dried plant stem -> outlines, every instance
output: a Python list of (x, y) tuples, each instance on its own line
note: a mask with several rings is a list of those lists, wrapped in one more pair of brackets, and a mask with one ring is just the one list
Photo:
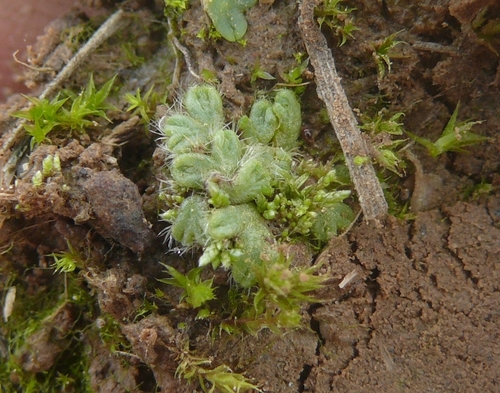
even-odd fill
[[(60, 72), (54, 80), (48, 84), (38, 98), (41, 100), (46, 98), (55, 92), (92, 53), (106, 40), (114, 34), (125, 25), (126, 19), (124, 18), (125, 12), (121, 9), (119, 9), (107, 19), (84, 45), (77, 52)], [(0, 189), (8, 187), (12, 181), (19, 156), (19, 151), (23, 152), (28, 144), (27, 141), (21, 140), (25, 135), (24, 125), (26, 120), (22, 119), (14, 130), (4, 140), (0, 149), (0, 162), (1, 166), (0, 177)], [(11, 152), (11, 149), (18, 143), (19, 148)], [(29, 109), (33, 104), (29, 103), (26, 109)]]
[[(192, 76), (199, 80), (201, 79), (199, 75), (194, 71), (194, 67), (191, 58), (190, 54), (187, 48), (182, 45), (177, 38), (174, 31), (173, 24), (170, 18), (168, 18), (168, 23), (169, 29), (168, 36), (172, 43), (176, 51), (180, 51), (184, 57), (185, 62), (189, 72)], [(179, 85), (180, 73), (180, 69), (178, 65), (178, 60), (179, 56), (176, 56), (176, 65), (174, 74), (177, 76), (173, 80)]]
[(314, 67), (318, 96), (325, 104), (332, 125), (335, 131), (345, 156), (346, 163), (358, 195), (359, 201), (366, 220), (374, 220), (382, 218), (387, 214), (388, 207), (381, 186), (371, 162), (366, 144), (358, 127), (357, 121), (347, 99), (346, 95), (340, 83), (341, 79), (338, 75), (334, 63), (334, 59), (325, 39), (314, 19), (314, 9), (321, 0), (303, 0), (300, 4), (299, 26), (311, 63)]

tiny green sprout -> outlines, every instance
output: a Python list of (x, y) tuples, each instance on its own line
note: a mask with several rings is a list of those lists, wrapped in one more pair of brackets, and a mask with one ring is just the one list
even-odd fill
[(207, 69), (203, 69), (200, 75), (205, 82), (211, 84), (209, 83), (213, 83), (217, 82), (217, 75), (216, 73), (212, 71)]
[(241, 41), (247, 29), (247, 22), (244, 15), (244, 12), (255, 5), (258, 0), (202, 0), (203, 5), (206, 12), (212, 21), (213, 24), (222, 37), (231, 42)]
[(16, 112), (13, 115), (14, 117), (23, 118), (33, 122), (33, 124), (27, 123), (23, 125), (28, 134), (32, 137), (31, 142), (31, 149), (35, 144), (39, 144), (48, 140), (47, 136), (53, 129), (61, 124), (61, 108), (68, 99), (67, 97), (60, 100), (58, 96), (50, 101), (47, 99), (40, 99), (33, 97), (25, 97), (33, 104), (29, 109)]
[(130, 343), (123, 334), (120, 329), (120, 323), (114, 319), (111, 315), (105, 314), (97, 318), (96, 322), (95, 322), (99, 330), (99, 336), (104, 344), (108, 347), (111, 353), (114, 353), (118, 351), (129, 350), (131, 346)]
[(117, 109), (112, 105), (105, 102), (111, 91), (116, 76), (108, 81), (97, 91), (91, 74), (89, 81), (85, 89), (79, 95), (67, 90), (63, 92), (70, 98), (71, 106), (68, 110), (63, 105), (62, 110), (62, 124), (68, 127), (72, 130), (83, 131), (85, 127), (95, 125), (92, 120), (86, 119), (90, 116), (99, 117), (109, 121), (105, 111)]
[(185, 10), (186, 9), (188, 4), (188, 0), (164, 0), (165, 2), (165, 13), (169, 10), (173, 10), (177, 12), (181, 12)]
[(222, 36), (216, 28), (212, 25), (211, 24), (208, 28), (204, 27), (199, 30), (196, 36), (202, 40), (204, 42), (205, 42), (207, 38), (211, 40), (216, 41), (224, 37), (222, 37)]
[(146, 124), (150, 123), (151, 115), (155, 112), (158, 100), (157, 94), (153, 92), (153, 87), (152, 85), (142, 98), (141, 95), (140, 88), (137, 88), (136, 94), (126, 93), (124, 99), (131, 105), (127, 108), (127, 112), (133, 111), (131, 115), (138, 115), (142, 118), (142, 122)]
[(360, 128), (367, 131), (373, 135), (377, 135), (383, 133), (387, 133), (393, 135), (402, 135), (404, 130), (403, 129), (403, 124), (399, 121), (405, 114), (401, 112), (396, 113), (386, 120), (383, 111), (379, 111), (374, 118), (364, 117), (362, 119), (363, 124)]
[(59, 156), (57, 154), (53, 155), (49, 155), (43, 159), (42, 164), (42, 170), (35, 173), (32, 178), (32, 184), (36, 187), (40, 187), (45, 179), (54, 175), (61, 172), (61, 165)]
[(133, 45), (132, 42), (126, 42), (121, 45), (121, 46), (125, 54), (128, 61), (132, 66), (133, 67), (137, 67), (145, 63), (145, 58), (138, 55), (137, 54), (137, 50), (136, 46)]
[(277, 79), (269, 73), (265, 71), (261, 68), (260, 61), (257, 60), (252, 70), (251, 77), (251, 83), (255, 83), (257, 79), (272, 80)]
[(138, 310), (134, 319), (134, 323), (146, 316), (154, 312), (157, 312), (158, 308), (158, 307), (155, 302), (151, 302), (146, 299), (145, 298), (141, 306)]
[(475, 134), (470, 131), (474, 125), (482, 123), (482, 121), (467, 121), (457, 123), (457, 119), (460, 103), (458, 103), (451, 117), (443, 131), (441, 136), (437, 141), (433, 142), (425, 138), (420, 137), (409, 132), (406, 133), (414, 140), (426, 148), (432, 157), (436, 157), (448, 151), (455, 152), (462, 152), (464, 147), (470, 146), (479, 143), (489, 140), (489, 138)]
[(483, 44), (490, 50), (498, 56), (500, 56), (498, 50), (500, 47), (500, 18), (490, 19), (488, 20), (485, 16), (488, 10), (488, 5), (478, 12), (477, 16), (473, 19), (471, 23), (471, 27)]
[(490, 195), (495, 189), (495, 187), (490, 183), (488, 183), (484, 178), (481, 182), (470, 187), (468, 187), (464, 190), (464, 194), (465, 198), (468, 198), (473, 200), (477, 200), (481, 198), (482, 197), (486, 197)]
[(85, 265), (85, 260), (79, 251), (74, 248), (68, 240), (66, 240), (68, 248), (68, 251), (60, 253), (52, 253), (47, 256), (54, 258), (55, 263), (51, 266), (55, 269), (54, 273), (62, 272), (67, 273), (73, 272), (76, 268), (81, 268)]
[(379, 79), (383, 78), (386, 72), (386, 67), (389, 74), (390, 72), (392, 63), (390, 57), (392, 53), (393, 48), (400, 44), (407, 43), (403, 41), (397, 41), (396, 38), (403, 30), (397, 32), (390, 35), (384, 39), (373, 44), (374, 51), (373, 51), (372, 55), (374, 59), (377, 66), (378, 74)]
[(257, 386), (253, 384), (242, 374), (234, 373), (227, 365), (220, 365), (213, 369), (207, 368), (213, 362), (209, 359), (196, 357), (190, 354), (187, 348), (180, 353), (180, 361), (175, 374), (178, 378), (183, 378), (189, 381), (197, 379), (202, 389), (206, 393), (213, 393), (217, 392), (224, 393), (237, 393), (251, 390), (261, 392)]
[(40, 187), (43, 183), (44, 177), (41, 171), (37, 171), (33, 176), (32, 179), (32, 183), (34, 187)]
[(203, 269), (198, 267), (191, 270), (185, 275), (184, 275), (171, 266), (163, 264), (167, 271), (173, 278), (159, 279), (157, 280), (169, 285), (175, 286), (183, 289), (183, 292), (181, 296), (181, 301), (185, 301), (190, 307), (197, 308), (203, 306), (206, 302), (215, 298), (214, 289), (212, 286), (213, 279), (201, 281), (201, 273)]
[(304, 53), (298, 53), (294, 55), (297, 62), (297, 66), (293, 68), (289, 71), (284, 73), (282, 76), (285, 81), (287, 86), (295, 87), (295, 92), (300, 95), (305, 89), (305, 85), (304, 87), (302, 75), (307, 68), (309, 64), (309, 57), (306, 57)]
[(368, 133), (372, 140), (372, 145), (375, 148), (374, 159), (380, 166), (398, 175), (402, 175), (406, 166), (404, 159), (400, 155), (400, 145), (407, 141), (404, 139), (393, 139), (393, 137), (403, 135), (404, 131), (403, 124), (398, 120), (405, 115), (401, 112), (393, 114), (388, 120), (384, 115), (384, 110), (377, 112), (374, 118), (363, 116), (362, 119), (363, 124), (360, 128)]
[(335, 31), (335, 34), (341, 38), (338, 44), (339, 47), (344, 45), (350, 37), (354, 39), (353, 32), (360, 29), (353, 24), (353, 18), (349, 15), (357, 8), (352, 8), (342, 4), (343, 0), (323, 0), (323, 7), (318, 7), (315, 12), (318, 22), (321, 27), (324, 23)]
[(358, 156), (354, 157), (354, 164), (360, 166), (361, 166), (369, 161), (369, 157), (365, 156)]
[(27, 132), (31, 137), (31, 149), (35, 145), (49, 140), (47, 135), (55, 129), (65, 129), (71, 131), (83, 132), (85, 128), (95, 125), (95, 122), (88, 117), (99, 117), (108, 120), (106, 111), (115, 109), (115, 107), (105, 102), (111, 90), (115, 77), (105, 83), (100, 90), (96, 90), (92, 75), (85, 89), (78, 95), (68, 90), (64, 90), (59, 94), (67, 97), (59, 98), (59, 95), (50, 101), (46, 99), (41, 100), (33, 97), (27, 97), (32, 104), (31, 108), (15, 112), (12, 116), (27, 119), (29, 122), (23, 125)]
[(42, 162), (42, 174), (44, 178), (50, 177), (57, 173), (61, 173), (61, 165), (59, 156), (57, 154), (53, 155), (48, 155)]
[(75, 379), (70, 377), (70, 376), (57, 372), (57, 376), (55, 379), (56, 384), (61, 387), (61, 390), (64, 391), (67, 389), (71, 388), (75, 383)]
[(306, 302), (319, 302), (311, 293), (321, 288), (327, 278), (315, 275), (318, 267), (301, 268), (292, 266), (292, 259), (281, 255), (271, 264), (263, 265), (256, 273), (258, 285), (258, 289), (247, 299), (244, 294), (239, 296), (234, 300), (238, 303), (250, 303), (238, 317), (233, 322), (226, 320), (221, 328), (229, 332), (238, 331), (238, 327), (251, 334), (257, 334), (262, 328), (267, 328), (279, 335), (282, 329), (300, 327), (302, 318), (300, 305)]

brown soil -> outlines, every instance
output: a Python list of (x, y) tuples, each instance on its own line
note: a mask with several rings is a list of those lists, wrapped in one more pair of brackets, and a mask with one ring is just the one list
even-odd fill
[[(438, 138), (459, 101), (461, 119), (483, 120), (473, 131), (492, 139), (463, 153), (447, 153), (434, 160), (416, 145), (410, 147), (415, 156), (400, 184), (401, 200), (406, 191), (416, 218), (407, 222), (390, 217), (381, 229), (360, 221), (343, 237), (332, 239), (315, 260), (323, 263), (321, 274), (332, 276), (326, 289), (316, 295), (323, 300), (304, 309), (304, 328), (279, 335), (264, 330), (255, 336), (210, 336), (210, 327), (189, 311), (175, 308), (153, 296), (158, 287), (174, 300), (179, 293), (155, 280), (166, 275), (158, 261), (180, 267), (194, 262), (168, 253), (168, 245), (156, 236), (164, 227), (157, 219), (157, 193), (162, 154), (154, 154), (155, 136), (123, 109), (128, 105), (117, 97), (113, 125), (104, 121), (79, 138), (60, 135), (53, 145), (42, 145), (30, 155), (28, 168), (18, 181), (14, 193), (2, 192), (0, 290), (14, 285), (19, 289), (12, 321), (22, 301), (47, 296), (51, 287), (65, 291), (62, 275), (54, 275), (48, 254), (67, 249), (67, 241), (86, 255), (75, 285), (89, 297), (89, 304), (66, 301), (48, 316), (15, 354), (3, 353), (9, 324), (0, 330), (2, 357), (14, 356), (23, 372), (40, 373), (57, 368), (61, 357), (77, 345), (68, 332), (78, 330), (78, 345), (87, 347), (89, 382), (95, 391), (201, 392), (197, 380), (189, 384), (173, 376), (186, 341), (196, 356), (212, 359), (211, 368), (224, 364), (252, 379), (265, 392), (496, 392), (500, 390), (500, 133), (500, 35), (487, 34), (486, 24), (500, 21), (500, 4), (494, 0), (448, 0), (432, 2), (349, 0), (358, 29), (343, 47), (337, 47), (338, 39), (329, 29), (324, 29), (352, 107), (365, 114), (383, 106), (391, 113), (405, 112), (404, 125), (409, 132), (434, 140)], [(202, 40), (196, 36), (207, 20), (198, 1), (193, 1), (180, 20), (181, 42), (189, 51), (197, 74), (207, 69), (219, 78), (228, 114), (239, 115), (249, 109), (257, 90), (270, 89), (276, 81), (249, 81), (255, 64), (278, 78), (297, 65), (294, 54), (305, 51), (297, 25), (298, 8), (294, 0), (263, 1), (247, 13), (249, 25), (245, 46), (220, 40)], [(111, 38), (74, 74), (65, 87), (85, 86), (91, 71), (98, 86), (118, 72), (120, 88), (115, 97), (156, 85), (155, 90), (176, 97), (169, 84), (174, 62), (162, 16), (162, 2), (142, 2), (136, 9), (126, 30)], [(59, 33), (86, 20), (84, 15), (73, 15), (54, 23), (33, 49), (35, 65), (60, 69), (72, 49)], [(372, 44), (399, 30), (398, 40), (406, 41), (394, 50), (391, 72), (378, 79)], [(319, 130), (318, 111), (322, 104), (316, 96), (311, 68), (303, 78), (311, 82), (302, 98), (305, 126)], [(40, 188), (30, 182), (45, 156), (56, 151), (60, 157), (63, 170)], [(8, 115), (27, 103), (16, 95), (0, 108), (4, 137), (17, 121)], [(305, 141), (322, 154), (321, 146), (329, 146), (334, 132), (324, 127)], [(116, 331), (123, 341), (110, 346), (103, 333), (109, 317), (116, 323)], [(25, 76), (31, 87), (42, 86), (54, 76), (31, 71)], [(136, 54), (144, 59), (139, 66), (122, 51), (126, 42), (137, 42)], [(182, 89), (196, 81), (185, 68), (173, 85)], [(469, 192), (482, 181), (492, 185), (494, 190), (484, 195)], [(158, 303), (158, 308), (138, 318), (145, 301)], [(354, 270), (356, 277), (341, 289), (338, 284)], [(102, 17), (88, 23), (98, 25)], [(16, 375), (8, 376), (15, 386)], [(484, 11), (484, 23), (477, 16)]]

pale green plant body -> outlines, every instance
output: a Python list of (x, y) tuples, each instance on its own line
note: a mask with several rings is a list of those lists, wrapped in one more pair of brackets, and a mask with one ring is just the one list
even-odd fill
[[(183, 274), (172, 266), (165, 266), (170, 277), (158, 281), (181, 288), (179, 308), (197, 308), (196, 319), (209, 319), (218, 332), (255, 334), (265, 327), (277, 333), (286, 328), (299, 328), (302, 322), (301, 303), (316, 301), (310, 293), (321, 287), (326, 278), (316, 275), (317, 267), (294, 266), (293, 259), (282, 252), (283, 242), (294, 240), (322, 244), (350, 224), (354, 216), (351, 208), (342, 201), (350, 195), (349, 189), (337, 189), (351, 184), (343, 166), (325, 166), (296, 158), (301, 124), (301, 107), (292, 90), (278, 90), (274, 97), (257, 99), (247, 116), (241, 117), (237, 125), (227, 126), (223, 114), (223, 104), (219, 92), (212, 86), (201, 85), (189, 88), (182, 100), (183, 112), (173, 112), (159, 122), (164, 137), (161, 145), (167, 154), (166, 181), (159, 198), (166, 208), (160, 217), (171, 223), (168, 234), (182, 250), (193, 248), (201, 250), (198, 266)], [(197, 379), (205, 392), (233, 392), (259, 389), (242, 375), (234, 373), (224, 364), (212, 369), (208, 359), (194, 357), (187, 351), (181, 354), (176, 375), (189, 380)], [(208, 268), (228, 270), (235, 285), (230, 288), (227, 299), (215, 299), (216, 290), (212, 278), (202, 279), (201, 273)]]
[[(256, 283), (257, 272), (266, 264), (273, 264), (280, 255), (270, 221), (277, 218), (274, 222), (282, 228), (284, 239), (294, 234), (308, 237), (311, 233), (314, 240), (325, 241), (351, 222), (353, 212), (342, 201), (349, 196), (350, 191), (325, 191), (336, 182), (321, 177), (315, 185), (303, 186), (310, 176), (294, 174), (292, 152), (298, 145), (301, 123), (300, 104), (291, 90), (279, 90), (273, 100), (261, 99), (255, 103), (248, 116), (243, 116), (238, 123), (243, 140), (239, 138), (235, 130), (224, 127), (221, 97), (215, 88), (208, 86), (197, 86), (188, 90), (183, 100), (185, 113), (174, 113), (162, 120), (161, 125), (165, 138), (163, 145), (170, 157), (171, 194), (175, 195), (177, 190), (192, 190), (179, 204), (175, 204), (161, 216), (172, 223), (170, 235), (184, 247), (200, 247), (204, 251), (198, 262), (200, 266), (210, 265), (215, 269), (220, 266), (230, 270), (234, 281), (244, 287), (250, 287)], [(333, 178), (333, 171), (326, 176)], [(292, 226), (287, 228), (288, 222), (292, 222)]]

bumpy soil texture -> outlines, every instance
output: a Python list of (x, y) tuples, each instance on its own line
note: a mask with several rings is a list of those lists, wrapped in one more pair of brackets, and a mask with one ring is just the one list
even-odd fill
[[(210, 324), (195, 320), (196, 312), (175, 308), (179, 292), (155, 280), (166, 275), (159, 261), (185, 271), (196, 262), (168, 252), (169, 248), (157, 234), (166, 226), (157, 219), (157, 198), (162, 154), (154, 154), (156, 136), (148, 131), (149, 126), (129, 112), (122, 95), (151, 87), (171, 105), (178, 91), (196, 82), (183, 59), (184, 55), (171, 44), (162, 2), (127, 2), (129, 24), (99, 47), (62, 87), (80, 90), (93, 72), (97, 87), (118, 74), (111, 100), (116, 107), (108, 122), (100, 119), (83, 134), (55, 134), (51, 143), (39, 146), (18, 166), (16, 187), (1, 192), (0, 283), (5, 305), (7, 289), (13, 286), (18, 290), (11, 317), (0, 327), (0, 355), (9, 368), (2, 369), (0, 384), (14, 391), (26, 391), (26, 381), (42, 386), (49, 377), (58, 383), (58, 391), (126, 392), (202, 392), (197, 378), (189, 383), (174, 376), (183, 350), (212, 361), (207, 370), (225, 364), (235, 372), (242, 372), (264, 392), (500, 392), (500, 33), (500, 3), (495, 0), (392, 1), (347, 0), (357, 29), (341, 48), (335, 31), (323, 27), (352, 107), (361, 114), (385, 107), (388, 113), (404, 112), (404, 128), (413, 133), (436, 141), (459, 101), (459, 119), (483, 120), (472, 130), (491, 139), (462, 153), (446, 153), (433, 159), (418, 145), (409, 146), (411, 161), (400, 183), (399, 203), (410, 203), (409, 221), (390, 217), (380, 228), (359, 220), (346, 235), (332, 240), (315, 258), (323, 263), (321, 273), (330, 275), (327, 288), (315, 296), (323, 300), (304, 309), (304, 328), (279, 335), (263, 330), (256, 336), (211, 335)], [(236, 117), (248, 110), (258, 90), (267, 91), (298, 63), (293, 55), (305, 51), (297, 23), (298, 7), (294, 0), (262, 1), (247, 13), (246, 45), (197, 37), (209, 25), (199, 0), (194, 0), (173, 26), (195, 73), (215, 76), (224, 95), (226, 112)], [(29, 53), (33, 67), (24, 76), (36, 96), (88, 37), (84, 32), (97, 28), (117, 4), (91, 2), (99, 12), (91, 19), (79, 13), (54, 22)], [(303, 142), (319, 152), (335, 134), (316, 119), (322, 104), (316, 96), (312, 67), (301, 76), (308, 85), (302, 97), (305, 126), (314, 131)], [(375, 46), (396, 31), (401, 42), (391, 52), (392, 68), (380, 77), (372, 55)], [(68, 250), (68, 242), (82, 257), (74, 273), (54, 274), (52, 254)], [(30, 179), (42, 166), (43, 157), (58, 152), (63, 170), (37, 188)], [(3, 142), (18, 123), (10, 114), (28, 104), (23, 96), (13, 96), (0, 110)], [(278, 79), (250, 81), (256, 65)], [(343, 277), (354, 271), (354, 278), (340, 288)], [(155, 297), (159, 287), (169, 299)], [(177, 52), (180, 68), (174, 68)], [(215, 282), (224, 283), (224, 273)]]

